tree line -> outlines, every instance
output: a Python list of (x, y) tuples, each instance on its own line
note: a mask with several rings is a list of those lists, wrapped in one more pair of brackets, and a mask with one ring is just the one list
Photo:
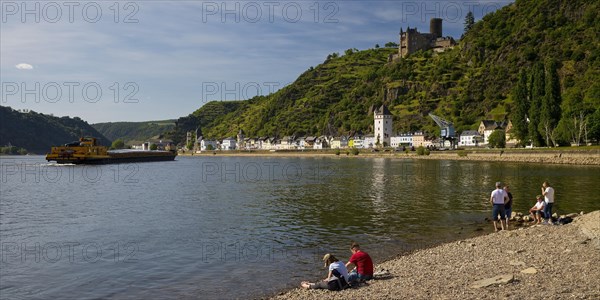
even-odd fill
[(554, 147), (567, 144), (578, 145), (600, 140), (600, 108), (596, 108), (593, 102), (585, 98), (593, 98), (582, 94), (569, 95), (568, 100), (563, 100), (558, 72), (558, 62), (553, 59), (548, 59), (545, 63), (537, 62), (532, 68), (521, 70), (512, 94), (515, 105), (515, 110), (512, 115), (513, 135), (523, 145), (532, 145), (536, 147), (550, 146)]

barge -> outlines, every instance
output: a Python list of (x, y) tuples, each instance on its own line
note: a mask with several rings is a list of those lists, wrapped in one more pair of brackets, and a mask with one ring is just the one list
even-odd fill
[(47, 161), (54, 161), (59, 164), (100, 164), (123, 163), (147, 162), (158, 161), (173, 161), (177, 155), (176, 150), (131, 150), (127, 149), (119, 150), (110, 150), (105, 146), (98, 145), (96, 138), (90, 137), (85, 137), (76, 142), (66, 144), (62, 146), (52, 147), (50, 153), (45, 156)]

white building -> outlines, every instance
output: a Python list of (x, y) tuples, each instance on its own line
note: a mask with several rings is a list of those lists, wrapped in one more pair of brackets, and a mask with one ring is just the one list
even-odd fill
[(368, 135), (364, 137), (363, 142), (363, 148), (371, 148), (375, 147), (376, 141), (375, 137), (372, 135)]
[(406, 134), (402, 134), (394, 136), (392, 136), (390, 140), (391, 144), (391, 147), (396, 148), (404, 146), (412, 146), (413, 144), (413, 135), (410, 133)]
[(284, 150), (294, 150), (296, 149), (295, 140), (293, 136), (284, 136), (281, 140), (281, 141), (279, 145), (279, 149)]
[(364, 148), (364, 139), (362, 137), (356, 136), (353, 139), (352, 143), (352, 147), (355, 148), (359, 149)]
[(322, 136), (320, 137), (315, 139), (315, 141), (313, 145), (313, 149), (323, 149), (328, 148), (328, 138), (324, 136)]
[(468, 131), (463, 131), (460, 135), (459, 141), (458, 145), (467, 147), (474, 146), (478, 146), (478, 145), (481, 140), (481, 136), (478, 131), (472, 130), (466, 130)]
[[(392, 114), (384, 104), (379, 108), (374, 111), (374, 131), (375, 143), (372, 145), (381, 147), (390, 146), (391, 142), (390, 140), (392, 133)], [(379, 145), (376, 145), (377, 141), (379, 141)]]
[(230, 137), (223, 140), (221, 144), (221, 150), (229, 151), (230, 150), (235, 150), (236, 148), (236, 140)]
[(209, 144), (212, 150), (216, 150), (217, 148), (217, 142), (212, 140), (210, 140), (202, 139), (200, 143), (200, 150), (203, 151), (211, 150), (207, 148), (209, 148)]

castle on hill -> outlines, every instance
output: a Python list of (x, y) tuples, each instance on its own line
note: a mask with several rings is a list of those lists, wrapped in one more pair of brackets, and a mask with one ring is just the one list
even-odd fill
[(430, 33), (421, 33), (415, 28), (407, 27), (406, 32), (401, 28), (399, 33), (400, 37), (398, 48), (398, 54), (395, 54), (389, 59), (394, 60), (405, 57), (408, 55), (421, 50), (427, 50), (432, 49), (436, 52), (442, 52), (455, 46), (457, 42), (450, 36), (443, 37), (443, 33), (442, 18), (432, 18), (430, 21)]

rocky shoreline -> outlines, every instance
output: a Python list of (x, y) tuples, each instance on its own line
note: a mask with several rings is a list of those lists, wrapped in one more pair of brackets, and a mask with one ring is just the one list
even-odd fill
[(600, 299), (600, 210), (583, 215), (573, 214), (574, 222), (564, 225), (538, 225), (521, 227), (510, 225), (512, 229), (428, 248), (375, 265), (376, 270), (385, 275), (377, 277), (366, 285), (338, 292), (322, 290), (307, 290), (298, 288), (275, 296), (270, 299), (432, 299), (494, 299), (498, 298), (519, 299)]
[(555, 150), (509, 150), (505, 151), (499, 150), (438, 151), (434, 151), (429, 155), (418, 155), (414, 152), (362, 152), (358, 155), (353, 155), (343, 149), (338, 156), (335, 150), (312, 150), (310, 151), (277, 151), (273, 152), (267, 151), (212, 151), (199, 154), (179, 154), (186, 156), (223, 156), (276, 157), (328, 157), (351, 158), (388, 158), (411, 159), (455, 160), (478, 161), (493, 161), (527, 163), (557, 164), (580, 165), (593, 165), (600, 166), (600, 150), (559, 151)]

